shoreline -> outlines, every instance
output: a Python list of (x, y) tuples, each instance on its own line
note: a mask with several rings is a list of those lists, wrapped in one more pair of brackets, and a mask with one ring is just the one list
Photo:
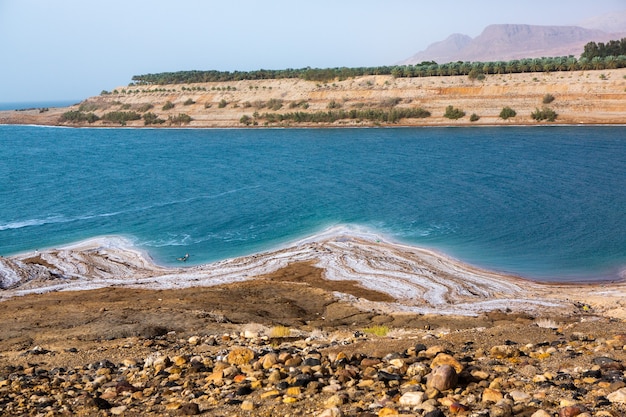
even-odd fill
[(436, 251), (389, 241), (374, 234), (340, 228), (332, 228), (311, 237), (299, 239), (268, 251), (206, 264), (178, 268), (156, 264), (147, 252), (134, 247), (124, 237), (103, 237), (90, 239), (62, 247), (24, 253), (0, 258), (0, 276), (4, 277), (4, 289), (0, 291), (0, 302), (19, 296), (62, 291), (83, 291), (109, 287), (134, 288), (157, 291), (220, 286), (254, 281), (283, 269), (308, 264), (321, 269), (324, 280), (331, 283), (352, 282), (365, 290), (386, 294), (395, 301), (379, 302), (340, 291), (334, 295), (363, 311), (470, 316), (497, 310), (535, 312), (563, 311), (573, 310), (575, 304), (588, 305), (600, 314), (626, 320), (626, 280), (609, 282), (575, 283), (540, 282), (517, 276), (489, 271), (466, 264)]
[[(144, 127), (143, 115), (149, 114), (163, 122), (146, 126), (154, 128), (191, 128), (340, 127), (485, 126), (626, 125), (626, 68), (618, 69), (490, 75), (482, 81), (470, 81), (467, 76), (396, 78), (389, 76), (363, 76), (330, 83), (319, 83), (297, 79), (240, 80), (241, 81), (118, 87), (119, 93), (90, 97), (77, 104), (62, 108), (52, 108), (40, 113), (39, 109), (0, 111), (0, 124), (14, 124), (57, 125), (77, 127), (120, 127), (122, 123), (102, 120), (105, 114), (112, 112), (135, 112), (140, 120), (128, 120), (122, 124), (128, 127)], [(267, 116), (291, 113), (323, 113), (338, 110), (346, 112), (368, 110), (385, 113), (393, 111), (413, 110), (418, 108), (428, 111), (431, 116), (424, 118), (406, 118), (388, 122), (372, 119), (348, 118), (324, 122), (296, 122), (277, 119)], [(68, 110), (92, 114), (101, 119), (92, 123), (82, 122), (60, 122), (62, 114)], [(534, 111), (545, 108), (552, 110), (558, 115), (554, 122), (534, 121), (531, 116)], [(449, 105), (462, 111), (466, 114), (456, 121), (443, 116)], [(517, 114), (505, 120), (499, 116), (504, 106), (513, 109)], [(181, 114), (191, 117), (189, 121), (181, 122), (176, 121)], [(473, 113), (479, 118), (475, 121), (468, 121)], [(551, 100), (544, 102), (546, 95), (552, 96)]]

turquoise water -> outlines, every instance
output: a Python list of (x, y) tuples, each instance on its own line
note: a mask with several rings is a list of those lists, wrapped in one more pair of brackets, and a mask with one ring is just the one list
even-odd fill
[(176, 257), (189, 253), (193, 265), (270, 249), (339, 225), (372, 231), (394, 241), (437, 249), (471, 264), (541, 280), (616, 279), (626, 266), (626, 127), (548, 127), (464, 128), (189, 130), (149, 129), (74, 129), (0, 125), (0, 256), (70, 243), (94, 236), (124, 235), (149, 252), (158, 263), (176, 264)]

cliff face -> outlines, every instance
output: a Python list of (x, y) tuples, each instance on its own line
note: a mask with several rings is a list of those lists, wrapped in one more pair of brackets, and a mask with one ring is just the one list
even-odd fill
[[(208, 127), (280, 126), (369, 126), (379, 124), (417, 125), (500, 124), (538, 124), (531, 117), (531, 113), (546, 106), (558, 114), (556, 122), (565, 124), (594, 123), (626, 123), (626, 69), (612, 70), (490, 75), (482, 81), (470, 81), (467, 76), (409, 78), (394, 78), (390, 76), (368, 76), (327, 83), (319, 83), (295, 79), (264, 80), (178, 85), (119, 87), (116, 93), (89, 98), (79, 105), (40, 113), (36, 110), (0, 112), (0, 123), (42, 124), (49, 125), (59, 124), (89, 126), (120, 126), (118, 122), (102, 120), (106, 114), (112, 112), (134, 112), (141, 116), (150, 113), (165, 122), (150, 126), (163, 127), (171, 126)], [(276, 121), (270, 116), (295, 112), (310, 113), (346, 112), (372, 110), (387, 112), (420, 108), (430, 112), (430, 118), (405, 118), (389, 123), (356, 117), (321, 123)], [(69, 110), (95, 114), (101, 119), (93, 123), (60, 123), (60, 116)], [(454, 121), (443, 116), (447, 106), (453, 106), (466, 112), (466, 116)], [(498, 116), (506, 105), (516, 111), (517, 116), (504, 120)], [(144, 118), (126, 122), (127, 126), (143, 127)], [(548, 104), (542, 103), (546, 94), (554, 95), (554, 101)], [(191, 122), (176, 119), (182, 114), (191, 117)], [(470, 123), (469, 117), (474, 113), (480, 118)], [(164, 107), (167, 102), (173, 104), (173, 108)]]

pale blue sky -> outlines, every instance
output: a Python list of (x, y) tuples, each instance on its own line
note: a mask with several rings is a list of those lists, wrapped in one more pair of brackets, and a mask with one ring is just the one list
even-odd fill
[(518, 23), (548, 25), (571, 25), (593, 16), (626, 9), (626, 0), (526, 0), (522, 1), (476, 0), (470, 2), (461, 0), (414, 1), (408, 0), (316, 0), (312, 1), (282, 0), (105, 0), (0, 0), (0, 102), (81, 99), (128, 84), (133, 75), (166, 71), (189, 70), (242, 70), (320, 67), (393, 65), (453, 33), (477, 36), (487, 25), (497, 23)]

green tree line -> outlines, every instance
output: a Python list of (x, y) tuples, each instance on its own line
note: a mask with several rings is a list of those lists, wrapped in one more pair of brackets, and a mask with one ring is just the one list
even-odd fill
[(519, 59), (506, 61), (470, 62), (459, 61), (441, 64), (431, 61), (413, 65), (366, 67), (341, 67), (321, 69), (308, 67), (299, 69), (240, 71), (183, 71), (136, 75), (132, 77), (133, 85), (155, 85), (252, 80), (298, 78), (310, 81), (325, 82), (370, 75), (391, 75), (397, 78), (404, 77), (447, 76), (463, 75), (519, 73), (611, 69), (626, 67), (626, 37), (618, 41), (611, 41), (605, 44), (592, 42), (588, 43), (580, 59), (573, 56), (550, 57)]
[(626, 55), (626, 37), (619, 40), (612, 40), (606, 43), (602, 43), (590, 42), (585, 45), (581, 58), (591, 60), (597, 57), (607, 58), (608, 57), (617, 57)]

